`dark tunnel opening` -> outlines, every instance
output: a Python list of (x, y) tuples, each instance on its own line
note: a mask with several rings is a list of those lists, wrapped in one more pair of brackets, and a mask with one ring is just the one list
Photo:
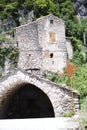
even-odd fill
[(54, 111), (51, 103), (48, 97), (42, 90), (31, 84), (25, 83), (17, 87), (15, 88), (17, 89), (12, 90), (10, 95), (7, 98), (9, 99), (6, 99), (4, 106), (4, 110), (3, 114), (4, 113), (2, 117), (0, 118), (3, 119), (15, 119), (32, 118), (39, 118), (50, 117), (54, 117), (55, 115), (54, 116)]

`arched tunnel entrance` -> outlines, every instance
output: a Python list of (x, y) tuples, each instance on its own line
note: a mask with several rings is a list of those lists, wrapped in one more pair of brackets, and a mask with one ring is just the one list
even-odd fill
[(7, 119), (14, 119), (31, 118), (37, 118), (50, 117), (54, 117), (55, 115), (54, 116), (54, 111), (51, 103), (48, 97), (42, 90), (31, 84), (27, 83), (22, 83), (22, 84), (17, 86), (16, 84), (16, 88), (12, 90), (7, 98), (4, 104), (4, 109), (3, 116), (0, 118)]

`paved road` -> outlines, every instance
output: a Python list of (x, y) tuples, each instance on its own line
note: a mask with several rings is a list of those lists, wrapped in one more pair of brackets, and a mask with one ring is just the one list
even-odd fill
[(75, 121), (74, 122), (69, 118), (42, 118), (38, 119), (20, 119), (4, 120), (0, 120), (0, 130), (79, 130), (79, 123)]

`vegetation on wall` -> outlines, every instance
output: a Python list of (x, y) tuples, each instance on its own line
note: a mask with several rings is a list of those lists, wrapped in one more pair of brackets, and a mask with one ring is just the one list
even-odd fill
[(9, 64), (12, 65), (13, 64), (16, 68), (17, 64), (17, 63), (19, 52), (17, 48), (12, 46), (8, 46), (10, 47), (6, 47), (0, 48), (0, 65), (3, 69), (5, 65), (5, 61), (7, 57), (9, 60)]
[(1, 34), (0, 35), (0, 43), (4, 42), (8, 40), (11, 40), (5, 36)]

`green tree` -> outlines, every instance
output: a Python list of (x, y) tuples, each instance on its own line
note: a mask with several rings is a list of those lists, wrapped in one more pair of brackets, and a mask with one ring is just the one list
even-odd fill
[(58, 11), (55, 3), (51, 0), (35, 0), (34, 3), (34, 10), (36, 18), (38, 18), (38, 17), (46, 15), (51, 13), (55, 15), (58, 15)]
[(61, 3), (60, 7), (61, 9), (61, 17), (66, 21), (68, 19), (73, 19), (73, 18), (75, 14), (75, 10), (74, 6), (73, 6), (71, 1), (69, 0), (64, 1), (66, 2)]
[(29, 11), (34, 10), (34, 0), (30, 1), (32, 0), (25, 0), (21, 5), (22, 7), (29, 10)]
[(71, 61), (78, 66), (80, 66), (86, 63), (86, 57), (85, 53), (82, 48), (82, 44), (81, 40), (76, 39), (75, 37), (71, 37), (71, 42), (73, 47), (74, 55), (73, 59)]

